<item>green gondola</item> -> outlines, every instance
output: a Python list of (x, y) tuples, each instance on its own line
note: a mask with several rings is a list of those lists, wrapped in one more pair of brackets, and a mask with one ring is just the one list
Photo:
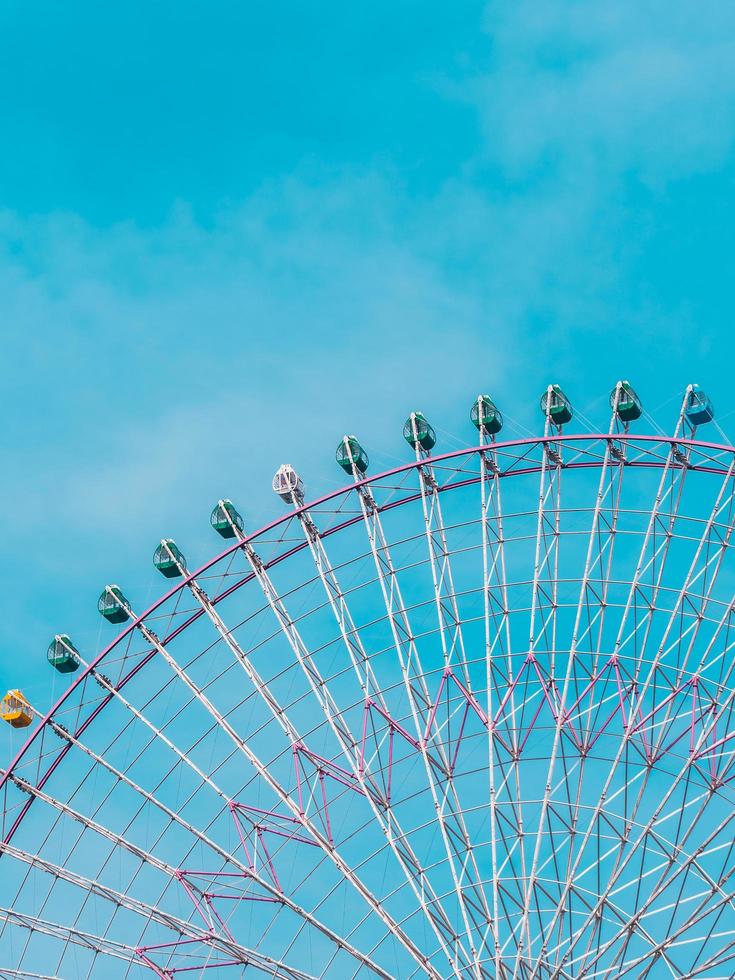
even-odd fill
[(335, 457), (337, 462), (343, 470), (349, 473), (353, 473), (353, 466), (359, 473), (363, 474), (367, 471), (369, 463), (368, 455), (358, 441), (354, 436), (345, 436), (340, 442), (337, 447)]
[(550, 385), (543, 395), (540, 401), (540, 406), (543, 413), (555, 425), (560, 426), (572, 420), (573, 412), (571, 403), (562, 390), (559, 385)]
[(472, 422), (479, 431), (483, 427), (488, 434), (495, 434), (500, 431), (503, 425), (503, 420), (502, 415), (496, 405), (488, 395), (483, 394), (478, 396), (473, 405), (470, 413), (470, 417)]
[(111, 585), (106, 587), (99, 597), (98, 604), (98, 610), (102, 616), (110, 622), (116, 624), (122, 623), (129, 619), (131, 614), (129, 604), (121, 590), (117, 585)]
[(225, 539), (230, 539), (235, 537), (237, 533), (244, 534), (244, 523), (242, 517), (229, 498), (218, 501), (212, 512), (210, 518), (210, 523), (217, 533)]
[(685, 411), (685, 415), (690, 424), (694, 426), (706, 423), (713, 420), (714, 416), (714, 408), (711, 401), (704, 391), (697, 384), (693, 384), (687, 396)]
[(622, 381), (610, 392), (610, 406), (616, 413), (621, 421), (626, 422), (634, 421), (640, 417), (642, 413), (642, 406), (639, 397), (628, 381)]
[(408, 418), (404, 424), (403, 431), (403, 436), (407, 443), (415, 449), (419, 448), (429, 452), (436, 444), (436, 436), (434, 430), (425, 417), (421, 412), (413, 412)]
[(78, 669), (80, 661), (78, 651), (67, 634), (61, 634), (54, 637), (47, 650), (47, 659), (50, 665), (61, 673), (71, 673)]
[(153, 564), (161, 573), (164, 577), (171, 578), (180, 577), (186, 570), (186, 562), (183, 554), (172, 539), (163, 539), (155, 551), (153, 557)]

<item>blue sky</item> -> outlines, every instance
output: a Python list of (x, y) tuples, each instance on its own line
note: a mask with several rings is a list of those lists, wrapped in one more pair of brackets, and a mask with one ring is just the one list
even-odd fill
[(139, 608), (164, 587), (149, 563), (158, 538), (172, 534), (195, 565), (217, 547), (207, 516), (218, 496), (231, 495), (254, 528), (278, 513), (268, 482), (279, 462), (292, 461), (314, 495), (339, 483), (333, 449), (344, 430), (358, 433), (379, 467), (407, 456), (399, 431), (408, 410), (424, 408), (448, 446), (472, 440), (467, 407), (479, 390), (490, 391), (511, 418), (538, 427), (538, 395), (548, 381), (559, 381), (589, 418), (604, 420), (606, 394), (618, 377), (630, 377), (663, 427), (670, 424), (683, 385), (695, 380), (710, 391), (722, 418), (735, 410), (731, 381), (735, 91), (735, 8), (720, 2), (565, 2), (317, 4), (67, 3), (8, 0), (0, 12), (0, 299), (2, 424), (0, 684), (23, 687), (41, 708), (61, 689), (42, 659), (51, 634), (64, 629), (87, 654), (111, 635), (94, 610), (97, 595), (107, 580), (122, 583)]

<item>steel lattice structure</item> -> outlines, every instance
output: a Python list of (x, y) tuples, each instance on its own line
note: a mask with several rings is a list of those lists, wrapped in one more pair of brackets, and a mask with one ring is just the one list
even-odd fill
[(127, 621), (113, 641), (75, 673), (55, 706), (42, 713), (2, 777), (0, 976), (29, 977), (326, 976), (556, 978), (731, 977), (735, 968), (734, 575), (731, 541), (735, 503), (735, 448), (701, 440), (686, 411), (689, 388), (672, 434), (630, 432), (616, 408), (606, 432), (567, 433), (548, 415), (542, 436), (500, 441), (481, 425), (479, 445), (432, 456), (417, 442), (419, 415), (411, 415), (416, 458), (388, 472), (367, 477), (354, 462), (346, 487), (306, 504), (292, 470), (285, 473), (289, 512), (253, 534), (231, 520), (232, 544), (192, 573), (177, 548), (166, 553), (182, 577), (145, 612), (126, 607)]

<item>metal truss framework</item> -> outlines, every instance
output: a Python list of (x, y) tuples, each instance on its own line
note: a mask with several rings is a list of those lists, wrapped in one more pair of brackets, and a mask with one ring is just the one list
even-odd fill
[[(13, 884), (0, 915), (0, 949), (12, 949), (16, 976), (61, 976), (74, 954), (81, 976), (104, 960), (106, 975), (174, 977), (231, 967), (287, 978), (357, 974), (519, 978), (730, 976), (735, 952), (733, 829), (734, 600), (729, 560), (735, 504), (735, 449), (698, 440), (686, 422), (683, 404), (673, 436), (633, 435), (613, 417), (606, 434), (565, 435), (548, 420), (544, 437), (499, 443), (481, 428), (479, 446), (433, 457), (418, 447), (415, 462), (367, 479), (354, 466), (354, 483), (309, 504), (294, 495), (288, 515), (250, 535), (233, 523), (234, 544), (174, 586), (83, 668), (0, 776), (4, 804), (0, 868)], [(56, 949), (57, 971), (44, 973), (37, 944)], [(561, 485), (586, 486), (595, 473), (597, 493), (563, 495)], [(536, 476), (538, 494), (513, 497)], [(686, 489), (695, 480), (701, 488), (690, 503)]]

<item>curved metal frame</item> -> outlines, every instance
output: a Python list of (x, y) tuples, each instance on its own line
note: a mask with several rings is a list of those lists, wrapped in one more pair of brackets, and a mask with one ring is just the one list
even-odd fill
[[(0, 775), (0, 792), (35, 740), (68, 698), (120, 643), (167, 601), (221, 561), (286, 522), (323, 504), (411, 470), (419, 470), (426, 465), (427, 459), (417, 459), (375, 475), (368, 476), (297, 507), (232, 544), (195, 570), (191, 571), (144, 611), (129, 621), (125, 627), (79, 674), (33, 730), (10, 764)], [(492, 448), (495, 453), (514, 448), (601, 441), (631, 444), (646, 443), (735, 454), (735, 447), (701, 440), (659, 436), (601, 433), (575, 434), (493, 442)], [(488, 453), (488, 444), (481, 445), (428, 457), (433, 467), (457, 458)], [(255, 575), (251, 573), (211, 600), (213, 606), (253, 579)], [(264, 565), (268, 568), (307, 548), (309, 542), (303, 541)], [(194, 613), (164, 640), (168, 642), (206, 613), (202, 608)], [(321, 537), (327, 537), (363, 519), (358, 515), (347, 519), (321, 533)], [(478, 475), (437, 488), (439, 492), (479, 483), (482, 477)], [(79, 736), (97, 716), (111, 699), (111, 695), (97, 706), (74, 735)], [(540, 472), (541, 466), (528, 466), (497, 474), (501, 478)], [(68, 750), (68, 742), (37, 784), (41, 789)], [(378, 509), (384, 511), (422, 498), (420, 491)], [(153, 651), (116, 686), (120, 690), (157, 652)], [(664, 463), (656, 461), (626, 461), (624, 465), (631, 467), (663, 468)], [(3, 839), (6, 843), (11, 840), (30, 804), (30, 799)], [(687, 467), (694, 471), (722, 474), (727, 471), (721, 467), (691, 464)], [(590, 461), (568, 464), (568, 469), (601, 468), (602, 462)]]
[[(252, 544), (270, 532), (296, 518), (306, 529), (305, 539), (262, 563), (262, 569), (271, 568), (298, 552), (317, 545), (322, 556), (317, 564), (323, 579), (334, 574), (323, 551), (322, 540), (352, 525), (376, 517), (380, 531), (378, 515), (412, 501), (423, 500), (430, 550), (433, 544), (432, 535), (436, 534), (437, 542), (443, 535), (443, 522), (438, 502), (440, 492), (484, 482), (487, 475), (484, 468), (490, 453), (494, 461), (505, 452), (518, 451), (516, 462), (536, 449), (542, 452), (541, 464), (511, 466), (505, 471), (499, 469), (490, 475), (495, 478), (540, 472), (542, 481), (541, 504), (554, 492), (552, 483), (545, 485), (545, 469), (552, 470), (590, 468), (641, 468), (677, 471), (690, 470), (727, 476), (732, 473), (735, 447), (693, 439), (659, 436), (637, 436), (611, 432), (604, 434), (546, 435), (542, 437), (479, 445), (435, 456), (417, 455), (417, 459), (374, 476), (364, 477), (336, 490), (312, 502), (302, 504), (260, 529), (234, 542), (195, 571), (189, 572), (146, 610), (129, 621), (123, 630), (84, 668), (54, 705), (41, 719), (6, 770), (0, 773), (0, 789), (11, 779), (15, 779), (15, 771), (21, 764), (37, 738), (48, 728), (59, 734), (55, 717), (70, 696), (91, 676), (95, 676), (98, 667), (120, 643), (139, 629), (152, 648), (119, 682), (109, 686), (107, 694), (78, 725), (73, 736), (67, 736), (64, 743), (38, 780), (28, 800), (24, 802), (4, 837), (3, 843), (7, 848), (36, 796), (43, 798), (43, 788), (76, 740), (87, 729), (116, 694), (159, 652), (166, 658), (165, 645), (203, 615), (208, 613), (217, 627), (216, 605), (257, 576), (259, 570), (255, 566), (212, 600), (200, 594), (196, 579), (239, 551), (247, 555), (252, 564)], [(189, 614), (162, 642), (146, 625), (158, 609), (187, 588), (201, 601), (201, 608)], [(361, 500), (361, 513), (342, 518), (321, 532), (317, 532), (309, 515), (310, 511), (332, 502), (345, 499), (356, 490)], [(414, 470), (419, 475), (419, 490), (379, 505), (375, 504), (369, 489)], [(441, 470), (443, 464), (477, 455), (480, 462), (480, 472), (465, 476), (465, 470), (453, 470), (454, 474), (461, 477), (440, 485), (433, 476), (433, 470)], [(563, 447), (585, 444), (605, 445), (604, 458), (588, 459), (581, 457), (562, 465), (560, 454)], [(449, 553), (441, 541), (430, 554), (432, 563), (436, 561), (440, 570), (435, 578), (436, 600), (441, 615), (440, 591), (445, 573), (441, 569), (442, 564), (449, 570)], [(440, 629), (449, 631), (461, 628), (458, 616), (443, 625), (440, 617)], [(539, 565), (537, 553), (537, 568), (534, 575), (534, 597), (538, 594), (543, 565)], [(644, 453), (644, 458), (631, 460), (626, 457), (630, 447), (639, 447)], [(665, 450), (666, 458), (645, 455), (646, 446)], [(530, 903), (536, 861), (534, 857), (534, 867), (527, 893), (527, 903)], [(473, 948), (474, 974), (483, 976)], [(435, 499), (437, 514), (435, 531), (430, 528)], [(469, 704), (473, 698), (467, 676), (465, 694)], [(557, 740), (565, 723), (560, 715), (557, 719)], [(715, 457), (724, 455), (728, 458), (729, 466), (724, 465)], [(455, 878), (460, 902), (463, 893)], [(620, 455), (611, 460), (613, 446)], [(489, 592), (490, 586), (486, 573), (485, 591)], [(454, 593), (452, 585), (448, 594), (454, 602)], [(555, 609), (550, 607), (549, 617), (555, 617)], [(459, 665), (466, 664), (463, 651)], [(377, 547), (371, 538), (374, 556)], [(698, 460), (692, 460), (692, 454), (699, 454)], [(433, 973), (427, 961), (426, 972)], [(487, 544), (483, 530), (483, 548)], [(539, 617), (544, 611), (539, 603)], [(596, 513), (601, 505), (598, 497)], [(369, 501), (375, 506), (373, 515)], [(336, 585), (333, 594), (340, 594)], [(342, 625), (343, 637), (348, 640)], [(589, 576), (585, 569), (585, 582)], [(533, 649), (533, 623), (531, 643)], [(389, 601), (386, 596), (386, 612)]]

